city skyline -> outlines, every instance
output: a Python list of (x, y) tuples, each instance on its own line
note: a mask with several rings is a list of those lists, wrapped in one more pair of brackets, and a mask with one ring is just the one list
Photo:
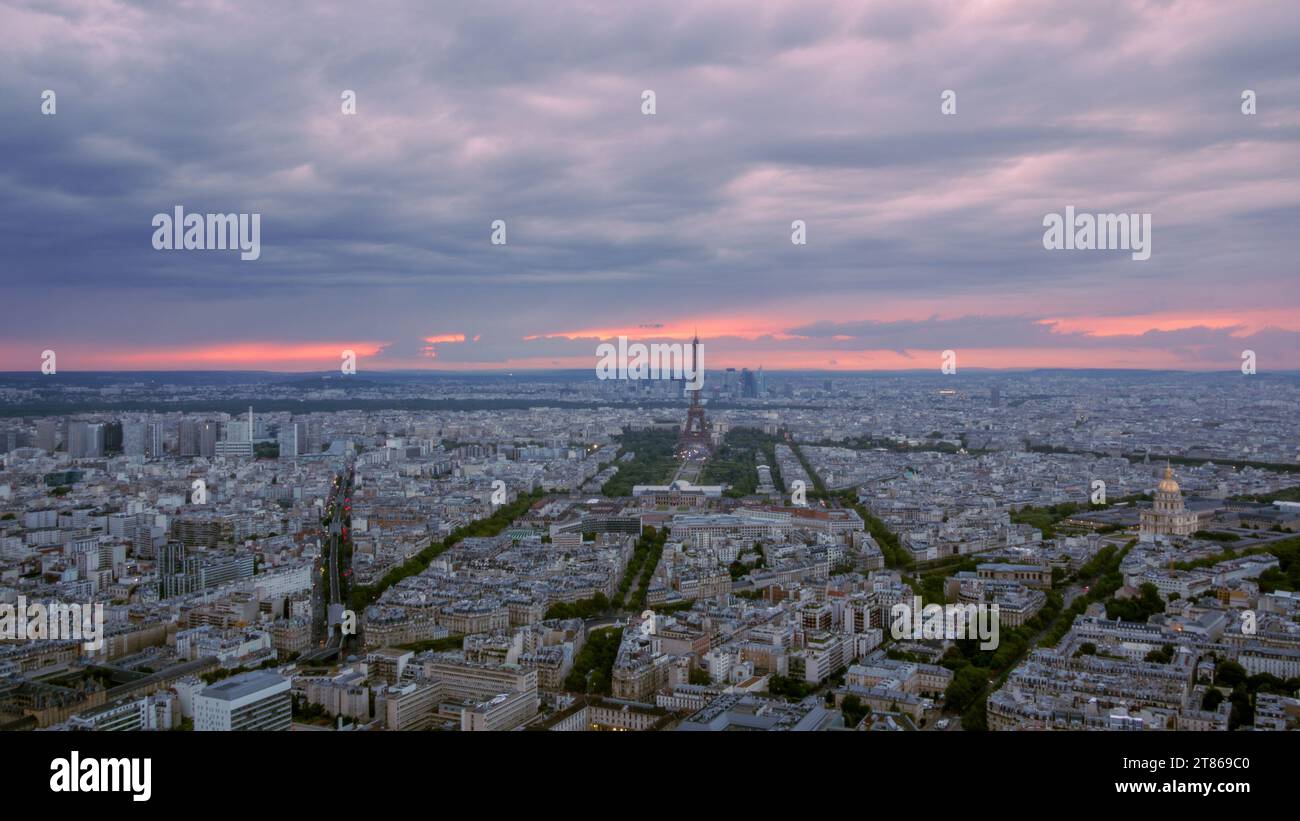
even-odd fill
[[(1300, 665), (1294, 627), (1300, 617), (1300, 451), (1293, 420), (1300, 379), (1204, 374), (1055, 371), (953, 380), (944, 375), (735, 372), (687, 392), (688, 380), (594, 380), (581, 370), (570, 374), (354, 380), (227, 374), (5, 378), (0, 392), (0, 728), (11, 730), (260, 731), (886, 731), (891, 732), (1141, 730), (1186, 732), (1283, 731), (1300, 727)], [(83, 619), (80, 633), (62, 628), (69, 607)]]
[[(1137, 793), (1266, 798), (1286, 791), (1300, 704), (1300, 14), (1279, 0), (619, 0), (333, 3), (328, 0), (0, 0), (0, 727), (11, 809), (114, 803), (190, 816), (199, 805), (373, 814), (394, 793), (432, 805), (500, 796), (622, 805), (698, 793), (701, 774), (725, 797), (768, 784), (755, 765), (776, 761), (801, 798), (815, 782), (874, 798), (963, 792), (966, 807), (1037, 808)], [(717, 749), (680, 746), (702, 731)]]

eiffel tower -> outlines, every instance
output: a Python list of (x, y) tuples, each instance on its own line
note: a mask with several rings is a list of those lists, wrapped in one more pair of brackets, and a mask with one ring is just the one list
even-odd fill
[[(700, 389), (691, 390), (691, 401), (687, 414), (685, 425), (678, 440), (677, 451), (678, 456), (684, 458), (694, 458), (711, 454), (712, 450), (711, 424), (706, 418), (704, 407), (700, 403)], [(699, 369), (702, 361), (699, 354), (699, 339), (697, 333), (692, 342), (692, 366)]]

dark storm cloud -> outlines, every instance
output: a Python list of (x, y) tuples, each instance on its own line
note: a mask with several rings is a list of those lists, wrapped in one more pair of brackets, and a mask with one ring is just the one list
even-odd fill
[[(1276, 6), (1108, 2), (1077, 9), (1050, 4), (883, 3), (682, 3), (264, 4), (28, 3), (0, 8), (11, 43), (0, 57), (0, 236), (8, 347), (40, 337), (91, 343), (164, 346), (250, 339), (382, 339), (392, 363), (420, 357), (423, 337), (459, 330), (481, 341), (442, 347), (431, 363), (581, 355), (591, 346), (544, 339), (559, 331), (736, 312), (767, 317), (769, 329), (842, 327), (830, 347), (933, 348), (935, 333), (1007, 346), (1063, 344), (1039, 319), (1115, 310), (1187, 313), (1210, 306), (1247, 313), (1297, 305), (1294, 229), (1300, 137), (1295, 16)], [(1041, 250), (1041, 217), (1071, 204), (1090, 210), (1151, 211), (1157, 229), (1153, 259), (1137, 267), (1121, 256), (1049, 254)], [(150, 248), (150, 217), (180, 204), (190, 211), (261, 212), (263, 257), (254, 264), (224, 252), (161, 253)], [(933, 309), (897, 322), (869, 313), (892, 300), (935, 301)], [(753, 334), (731, 340), (756, 352), (807, 343)], [(1001, 294), (1016, 297), (1024, 319), (987, 321)], [(1260, 115), (1241, 116), (1239, 94), (1247, 86), (1260, 92)], [(507, 220), (510, 244), (496, 248), (487, 241), (492, 220)], [(958, 90), (958, 116), (939, 116), (939, 91)], [(808, 222), (808, 246), (789, 245), (791, 220)], [(40, 90), (58, 92), (58, 115), (40, 116)], [(357, 91), (358, 116), (340, 115), (341, 90)], [(642, 117), (640, 93), (655, 89), (659, 113)], [(959, 324), (930, 324), (924, 315), (969, 313)], [(1072, 334), (1068, 343), (1105, 348), (1104, 337)], [(852, 316), (873, 315), (873, 324), (841, 329)], [(1172, 346), (1196, 341), (1157, 336), (1145, 341)]]

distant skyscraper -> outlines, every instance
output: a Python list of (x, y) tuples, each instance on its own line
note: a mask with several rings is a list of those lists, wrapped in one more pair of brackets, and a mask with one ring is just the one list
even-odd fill
[(286, 422), (281, 428), (278, 435), (279, 449), (279, 458), (294, 458), (301, 455), (300, 446), (305, 445), (306, 431), (306, 424), (299, 422)]
[(187, 419), (182, 419), (178, 426), (177, 443), (176, 453), (182, 457), (194, 457), (200, 455), (200, 423), (195, 420)]
[(991, 388), (991, 403), (993, 407), (1000, 407), (1000, 388), (996, 385)]
[(253, 444), (248, 437), (246, 426), (246, 422), (241, 421), (237, 422), (232, 422), (227, 425), (227, 437), (216, 443), (216, 456), (224, 457), (250, 458), (253, 454)]
[(140, 421), (125, 424), (123, 430), (123, 450), (126, 455), (131, 457), (160, 458), (163, 454), (163, 428), (161, 423)]
[(254, 441), (255, 421), (251, 406), (245, 419), (232, 419), (226, 425), (226, 434), (224, 439), (216, 444), (216, 455), (220, 456), (248, 458), (254, 456)]
[(58, 422), (56, 419), (41, 419), (36, 424), (36, 434), (35, 447), (51, 452), (55, 450), (57, 446)]
[(121, 421), (114, 421), (105, 424), (103, 427), (103, 451), (105, 455), (119, 453), (123, 450), (123, 427)]
[(145, 431), (145, 455), (149, 458), (161, 458), (164, 454), (164, 448), (163, 425), (159, 422), (151, 422), (147, 424)]
[(200, 425), (198, 431), (198, 455), (205, 458), (213, 458), (216, 454), (216, 446), (219, 436), (219, 427), (217, 422), (210, 420), (204, 420)]
[(164, 599), (189, 592), (187, 571), (186, 550), (182, 542), (169, 540), (158, 553), (157, 575), (159, 582), (159, 596)]
[(24, 447), (31, 447), (31, 437), (24, 431), (11, 429), (0, 433), (0, 453), (6, 453)]
[(146, 447), (145, 443), (147, 424), (143, 422), (128, 422), (123, 425), (123, 452), (125, 456), (144, 458), (146, 453)]
[(70, 458), (75, 459), (86, 458), (90, 455), (91, 443), (91, 427), (88, 423), (80, 421), (71, 421), (68, 426), (67, 451)]
[(300, 441), (299, 451), (299, 455), (312, 454), (320, 453), (322, 449), (323, 439), (323, 431), (321, 419), (309, 418), (306, 423), (306, 447), (304, 450)]
[[(128, 535), (132, 544), (132, 550), (137, 557), (146, 558), (152, 558), (156, 557), (155, 538), (155, 529), (146, 516), (142, 516), (132, 527)], [(162, 534), (163, 528), (157, 528), (158, 532)]]
[(233, 419), (226, 423), (225, 430), (225, 435), (220, 444), (242, 444), (251, 442), (251, 432), (246, 421), (239, 419)]

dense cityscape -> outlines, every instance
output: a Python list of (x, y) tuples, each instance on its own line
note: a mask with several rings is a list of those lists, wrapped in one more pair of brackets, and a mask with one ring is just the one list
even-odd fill
[(942, 811), (1028, 811), (1196, 796), (1216, 815), (1287, 806), (1300, 709), (1300, 14), (1275, 0), (1111, 0), (1096, 4), (1011, 0), (743, 0), (390, 2), (6, 0), (0, 1), (0, 317), (0, 722), (6, 818), (72, 812), (364, 814), (465, 798), (655, 811), (715, 795), (744, 811), (757, 789), (797, 802), (830, 791)]
[[(1061, 371), (929, 373), (765, 372), (758, 367), (710, 371), (700, 392), (677, 380), (595, 380), (589, 371), (467, 375), (366, 372), (354, 375), (228, 373), (0, 375), (0, 727), (13, 730), (634, 731), (1293, 730), (1300, 726), (1300, 437), (1297, 375)], [(992, 608), (996, 640), (896, 630), (897, 611), (913, 604)], [(85, 613), (85, 635), (57, 633), (59, 609)]]

